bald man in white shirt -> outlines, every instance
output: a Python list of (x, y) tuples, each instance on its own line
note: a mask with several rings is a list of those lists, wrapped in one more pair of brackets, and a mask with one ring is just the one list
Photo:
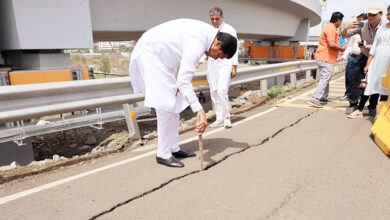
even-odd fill
[[(238, 48), (233, 57), (229, 59), (215, 59), (209, 56), (208, 62), (207, 73), (207, 77), (210, 88), (210, 94), (214, 107), (216, 115), (216, 121), (209, 126), (211, 127), (220, 127), (231, 128), (230, 113), (230, 108), (231, 108), (228, 95), (228, 92), (231, 81), (236, 75), (237, 68), (238, 62)], [(224, 22), (223, 12), (221, 8), (215, 7), (210, 10), (210, 20), (212, 25), (221, 32), (228, 33), (233, 36), (237, 38), (237, 34), (235, 29), (230, 25)], [(198, 65), (206, 60), (206, 56), (203, 56)]]
[(145, 96), (144, 106), (156, 108), (157, 117), (158, 147), (156, 159), (158, 163), (172, 167), (184, 167), (184, 164), (176, 158), (183, 158), (195, 156), (195, 153), (188, 153), (181, 150), (178, 144), (179, 136), (179, 113), (189, 105), (193, 112), (197, 112), (198, 120), (196, 126), (199, 135), (203, 133), (207, 126), (207, 119), (204, 111), (196, 96), (191, 83), (191, 80), (195, 72), (197, 63), (203, 54), (219, 59), (230, 58), (235, 54), (237, 47), (237, 39), (229, 34), (220, 32), (208, 24), (200, 21), (189, 19), (177, 19), (156, 26), (144, 33), (137, 43), (133, 51), (131, 56), (129, 69), (131, 82), (135, 93), (143, 93)]

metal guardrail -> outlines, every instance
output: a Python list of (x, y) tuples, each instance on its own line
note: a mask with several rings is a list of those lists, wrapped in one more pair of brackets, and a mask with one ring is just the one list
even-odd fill
[(140, 94), (131, 94), (132, 92), (129, 77), (124, 78), (119, 78), (101, 79), (81, 81), (75, 81), (52, 83), (22, 85), (8, 86), (0, 88), (0, 123), (15, 121), (69, 112), (77, 111), (128, 103), (135, 103), (143, 100), (145, 98)]
[[(144, 97), (140, 94), (132, 94), (132, 91), (129, 77), (118, 78), (98, 79), (93, 80), (37, 84), (9, 86), (0, 87), (0, 124), (51, 115), (117, 105), (122, 104), (124, 109), (121, 113), (127, 122), (130, 133), (140, 136), (137, 122), (132, 104), (143, 101)], [(241, 68), (238, 70), (237, 75), (232, 81), (232, 85), (237, 85), (257, 81), (261, 81), (261, 89), (264, 96), (267, 94), (267, 79), (273, 78), (281, 76), (290, 75), (290, 80), (292, 87), (296, 87), (296, 73), (302, 72), (306, 71), (306, 79), (309, 80), (310, 76), (310, 70), (319, 68), (315, 61), (296, 61), (292, 62)], [(8, 135), (0, 135), (0, 142), (8, 141), (13, 138), (22, 138), (26, 137), (26, 131), (22, 127), (22, 131), (18, 131), (19, 135), (14, 132), (8, 133)], [(209, 89), (207, 84), (194, 85), (195, 91), (203, 91)], [(192, 80), (206, 80), (206, 73), (196, 73)], [(345, 62), (335, 65), (335, 72), (344, 68)], [(28, 136), (43, 134), (33, 129)], [(117, 118), (121, 118), (119, 113), (112, 113)]]

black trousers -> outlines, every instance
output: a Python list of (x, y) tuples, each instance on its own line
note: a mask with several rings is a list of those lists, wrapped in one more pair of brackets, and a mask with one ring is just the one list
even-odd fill
[[(370, 98), (370, 105), (367, 107), (370, 109), (376, 109), (378, 102), (379, 94), (372, 94), (371, 96), (367, 96), (363, 95), (362, 96), (359, 103), (358, 108), (361, 112), (362, 111), (368, 99)], [(388, 100), (388, 96), (382, 95), (381, 94), (380, 101), (386, 101)]]
[[(368, 59), (362, 52), (360, 55), (356, 57), (354, 65), (352, 79), (350, 87), (350, 95), (349, 99), (350, 107), (354, 106), (357, 107), (360, 94), (360, 89), (359, 87), (362, 79), (365, 77), (364, 72), (364, 67), (366, 66), (367, 60)], [(376, 98), (374, 97), (371, 99), (370, 97), (370, 103)], [(363, 93), (364, 95), (364, 90)]]

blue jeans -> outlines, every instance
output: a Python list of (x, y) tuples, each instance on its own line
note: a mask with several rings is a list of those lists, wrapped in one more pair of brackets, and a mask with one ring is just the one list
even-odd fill
[(353, 73), (354, 63), (355, 65), (356, 56), (354, 55), (350, 55), (352, 56), (349, 56), (347, 63), (345, 75), (345, 82), (346, 90), (345, 94), (346, 96), (350, 97), (351, 93), (351, 85)]

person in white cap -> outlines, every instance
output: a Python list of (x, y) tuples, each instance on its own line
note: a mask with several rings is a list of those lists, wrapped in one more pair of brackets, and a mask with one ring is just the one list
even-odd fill
[[(380, 94), (380, 101), (387, 101), (388, 97), (388, 92), (387, 88), (382, 86), (382, 75), (386, 74), (388, 65), (390, 64), (390, 23), (387, 23), (379, 28), (372, 46), (370, 50), (368, 60), (366, 65), (364, 69), (364, 73), (366, 73), (367, 83), (364, 93), (360, 100), (358, 108), (350, 117), (354, 118), (358, 118), (363, 116), (362, 110), (366, 102), (370, 96), (376, 98), (376, 103)], [(390, 6), (387, 10), (387, 18), (390, 22)]]
[[(238, 58), (238, 48), (234, 56), (230, 59), (215, 59), (211, 57), (208, 58), (207, 77), (210, 88), (210, 95), (215, 109), (216, 115), (216, 121), (209, 126), (211, 127), (220, 127), (231, 128), (230, 111), (231, 106), (229, 101), (228, 92), (231, 81), (231, 79), (235, 77), (237, 72)], [(216, 28), (221, 32), (229, 33), (231, 36), (237, 37), (236, 30), (232, 26), (228, 24), (223, 21), (223, 13), (222, 9), (218, 7), (215, 7), (211, 9), (209, 14), (212, 25)], [(198, 65), (206, 60), (206, 56), (203, 56)]]
[[(356, 59), (355, 64), (350, 90), (350, 94), (349, 101), (350, 105), (347, 109), (345, 113), (348, 114), (348, 118), (356, 118), (362, 116), (361, 112), (363, 109), (364, 105), (359, 105), (360, 86), (361, 80), (365, 78), (364, 67), (366, 66), (370, 50), (374, 41), (378, 29), (381, 25), (381, 21), (383, 12), (383, 7), (379, 4), (374, 4), (369, 7), (368, 13), (368, 22), (365, 22), (363, 27), (358, 27), (359, 23), (355, 21), (346, 25), (342, 32), (342, 37), (350, 37), (356, 34), (360, 35), (363, 43), (360, 47), (361, 53)], [(370, 97), (370, 104), (368, 107), (370, 116), (376, 116), (376, 107), (378, 100), (378, 95), (374, 95)], [(369, 97), (363, 97), (360, 101), (362, 104), (366, 102), (365, 98)]]
[(220, 32), (208, 24), (200, 21), (189, 19), (177, 19), (159, 25), (145, 32), (137, 43), (134, 49), (130, 60), (129, 73), (132, 86), (135, 93), (142, 93), (145, 95), (144, 106), (156, 108), (157, 120), (158, 144), (157, 155), (156, 159), (158, 163), (172, 167), (183, 167), (184, 165), (178, 158), (182, 158), (195, 156), (195, 153), (188, 153), (180, 149), (178, 144), (179, 136), (179, 113), (188, 106), (197, 113), (198, 119), (196, 126), (198, 133), (202, 134), (205, 130), (207, 126), (207, 119), (204, 111), (196, 96), (191, 83), (192, 78), (196, 69), (196, 64), (204, 53), (216, 59), (221, 58), (230, 58), (235, 54), (237, 47), (237, 39), (229, 34)]

